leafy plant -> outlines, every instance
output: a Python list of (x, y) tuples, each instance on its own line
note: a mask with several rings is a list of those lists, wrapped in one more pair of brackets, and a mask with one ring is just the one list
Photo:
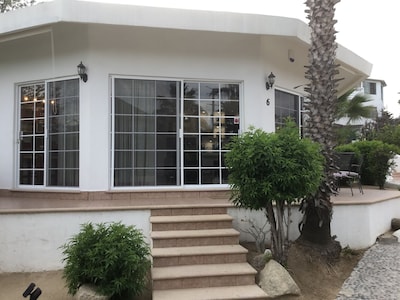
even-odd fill
[(113, 299), (128, 299), (134, 296), (139, 295), (143, 292), (146, 286), (148, 278), (148, 274), (151, 264), (149, 257), (150, 253), (150, 249), (144, 238), (143, 234), (133, 226), (127, 226), (119, 222), (103, 223), (96, 224), (88, 223), (82, 224), (80, 232), (72, 237), (69, 242), (61, 246), (64, 255), (63, 262), (65, 262), (64, 277), (66, 280), (69, 294), (74, 295), (82, 284), (93, 284), (100, 294), (109, 296)]
[(286, 261), (286, 253), (288, 241), (287, 232), (285, 234), (284, 217), (285, 206), (293, 202), (300, 201), (302, 197), (314, 192), (318, 187), (322, 177), (322, 163), (323, 159), (319, 151), (319, 146), (307, 139), (299, 139), (297, 126), (292, 122), (288, 122), (285, 127), (274, 133), (267, 133), (261, 130), (253, 128), (234, 139), (230, 146), (231, 151), (226, 154), (226, 162), (229, 172), (229, 181), (232, 191), (232, 201), (237, 206), (258, 210), (264, 209), (271, 228), (271, 247), (274, 258), (284, 265)]

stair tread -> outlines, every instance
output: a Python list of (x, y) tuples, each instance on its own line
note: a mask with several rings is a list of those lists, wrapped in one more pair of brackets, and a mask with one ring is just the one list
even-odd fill
[(239, 234), (240, 233), (236, 230), (231, 228), (228, 228), (224, 229), (217, 229), (195, 230), (184, 230), (162, 231), (153, 231), (150, 236), (154, 239), (164, 239), (173, 238), (196, 237), (205, 237), (228, 236), (238, 236)]
[(156, 267), (152, 269), (152, 276), (153, 280), (173, 279), (182, 278), (189, 278), (198, 277), (213, 276), (236, 275), (245, 275), (249, 274), (254, 275), (258, 272), (254, 268), (247, 263), (230, 263), (228, 264), (213, 264), (191, 265), (176, 266), (162, 267)]
[(153, 223), (176, 223), (187, 222), (192, 223), (190, 222), (209, 221), (232, 221), (233, 219), (234, 218), (227, 214), (214, 214), (210, 215), (185, 215), (163, 216), (154, 216), (150, 217), (150, 222)]
[(266, 293), (262, 289), (256, 285), (248, 285), (244, 286), (220, 287), (195, 288), (187, 289), (163, 290), (157, 290), (153, 291), (153, 300), (162, 300), (166, 299), (183, 300), (212, 300), (255, 299), (266, 299), (267, 297)]
[(163, 257), (180, 256), (199, 255), (222, 254), (242, 253), (246, 253), (249, 251), (240, 245), (214, 245), (210, 246), (204, 246), (180, 247), (158, 248), (152, 248), (152, 257)]

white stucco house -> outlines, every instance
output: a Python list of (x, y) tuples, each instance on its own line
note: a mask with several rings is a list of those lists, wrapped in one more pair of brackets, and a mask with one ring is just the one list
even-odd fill
[(367, 104), (376, 107), (376, 113), (378, 117), (382, 117), (382, 112), (385, 108), (384, 101), (384, 88), (386, 87), (386, 83), (383, 79), (379, 79), (368, 78), (362, 82), (361, 90), (370, 100), (371, 101)]
[[(309, 27), (303, 22), (295, 19), (273, 16), (160, 8), (66, 0), (56, 0), (0, 15), (0, 123), (2, 139), (0, 151), (0, 195), (2, 212), (0, 228), (5, 232), (0, 258), (0, 271), (50, 269), (60, 268), (59, 254), (55, 249), (86, 220), (96, 221), (119, 219), (135, 224), (149, 234), (148, 206), (155, 199), (176, 199), (200, 202), (203, 196), (219, 195), (229, 190), (224, 162), (225, 147), (231, 138), (252, 125), (271, 132), (288, 116), (293, 116), (301, 127), (301, 102), (304, 96), (304, 74), (309, 44)], [(339, 44), (337, 52), (340, 73), (339, 94), (357, 86), (369, 76), (372, 67), (370, 63)], [(33, 249), (23, 252), (27, 242), (14, 237), (24, 232), (24, 236), (34, 235), (38, 228), (44, 236), (29, 245), (47, 256), (46, 266)], [(266, 88), (266, 82), (272, 72), (275, 76), (274, 86)], [(77, 66), (82, 62), (86, 69), (86, 75), (79, 76)], [(128, 203), (141, 207), (130, 211), (121, 207)], [(18, 262), (10, 262), (12, 255), (18, 256)]]

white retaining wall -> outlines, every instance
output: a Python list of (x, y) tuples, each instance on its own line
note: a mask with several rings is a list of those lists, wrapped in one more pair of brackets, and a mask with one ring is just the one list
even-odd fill
[[(94, 223), (103, 222), (119, 221), (128, 225), (134, 225), (143, 232), (148, 242), (150, 243), (150, 226), (149, 222), (150, 210), (124, 210), (122, 211), (63, 212), (7, 214), (0, 214), (0, 272), (30, 272), (61, 269), (63, 266), (60, 246), (67, 242), (70, 237), (78, 232), (81, 224), (89, 221)], [(371, 246), (379, 235), (389, 230), (391, 225), (391, 219), (400, 216), (400, 199), (393, 199), (371, 204), (358, 204), (334, 205), (334, 213), (331, 228), (332, 235), (336, 235), (342, 247), (348, 246), (354, 249), (361, 249)], [(245, 241), (254, 241), (253, 235), (246, 233), (251, 223), (260, 228), (265, 224), (265, 217), (262, 211), (251, 211), (243, 209), (229, 208), (228, 213), (234, 217), (233, 226), (241, 232), (240, 240)], [(299, 235), (298, 224), (302, 216), (295, 205), (292, 209), (292, 221), (289, 234), (291, 240), (295, 240)]]
[(31, 272), (47, 270), (57, 270), (63, 268), (62, 259), (62, 251), (59, 247), (67, 242), (70, 237), (79, 232), (81, 223), (90, 222), (96, 223), (103, 222), (120, 221), (125, 224), (130, 225), (134, 225), (144, 233), (149, 242), (149, 223), (150, 211), (105, 211), (103, 212), (74, 212), (52, 213), (42, 213), (4, 214), (0, 215), (0, 272)]

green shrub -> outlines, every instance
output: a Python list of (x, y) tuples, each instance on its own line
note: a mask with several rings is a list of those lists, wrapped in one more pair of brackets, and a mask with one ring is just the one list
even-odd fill
[(361, 179), (363, 184), (370, 185), (378, 185), (382, 190), (386, 180), (386, 178), (394, 164), (392, 160), (398, 151), (399, 149), (395, 146), (376, 140), (372, 141), (361, 141), (336, 147), (336, 151), (350, 152), (354, 152), (358, 155), (362, 155), (363, 159), (363, 164), (361, 170)]
[(287, 122), (285, 126), (275, 133), (267, 133), (260, 129), (251, 128), (246, 132), (233, 139), (230, 145), (230, 150), (225, 157), (229, 173), (229, 182), (232, 193), (231, 199), (236, 206), (265, 211), (266, 216), (270, 224), (271, 248), (274, 259), (285, 266), (287, 256), (288, 232), (284, 227), (284, 215), (285, 207), (294, 202), (299, 201), (304, 197), (315, 192), (318, 188), (323, 176), (323, 157), (320, 153), (320, 146), (308, 139), (300, 139), (298, 129), (295, 123)]
[(396, 145), (396, 146), (400, 147), (400, 125), (385, 125), (380, 131), (376, 133), (376, 135), (375, 139), (383, 141), (384, 143)]
[(146, 286), (148, 278), (148, 274), (151, 264), (149, 257), (150, 255), (150, 249), (148, 245), (144, 240), (143, 234), (133, 226), (126, 226), (119, 222), (114, 223), (102, 223), (96, 224), (88, 223), (81, 225), (81, 231), (72, 237), (69, 242), (61, 246), (64, 255), (63, 262), (65, 262), (64, 277), (66, 280), (69, 294), (74, 295), (82, 284), (93, 284), (100, 294), (109, 296), (113, 299), (130, 299), (134, 296), (139, 295), (143, 292)]

